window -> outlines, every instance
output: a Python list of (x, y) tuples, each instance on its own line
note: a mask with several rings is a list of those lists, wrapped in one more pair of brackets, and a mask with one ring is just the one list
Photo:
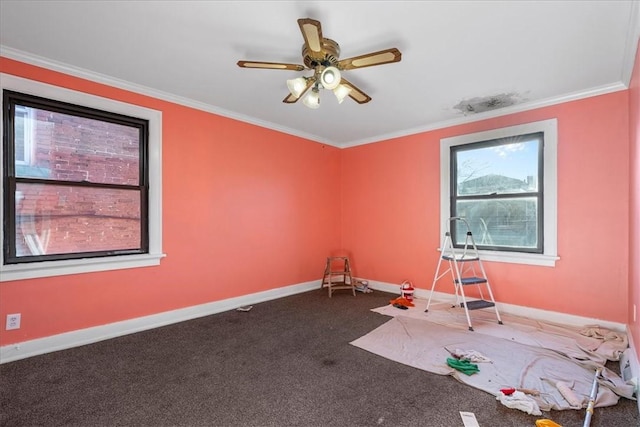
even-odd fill
[(463, 217), (469, 225), (482, 257), (487, 260), (553, 266), (557, 260), (556, 179), (557, 125), (556, 119), (445, 139), (441, 140), (441, 227), (442, 235), (450, 229), (454, 246), (464, 246), (467, 229), (457, 229), (461, 224), (456, 221), (448, 222), (449, 217)]
[[(460, 145), (450, 147), (451, 176), (450, 195), (452, 202), (450, 207), (451, 217), (461, 217), (465, 218), (473, 233), (478, 248), (511, 251), (541, 253), (543, 245), (542, 196), (542, 179), (544, 134), (538, 133)], [(455, 245), (462, 247), (466, 239), (466, 230), (460, 230), (453, 221), (451, 225), (452, 239)]]
[(152, 265), (157, 265), (161, 257), (160, 212), (160, 113), (138, 107), (9, 76), (2, 75), (3, 113), (3, 150), (2, 173), (3, 179), (2, 280), (7, 280)]

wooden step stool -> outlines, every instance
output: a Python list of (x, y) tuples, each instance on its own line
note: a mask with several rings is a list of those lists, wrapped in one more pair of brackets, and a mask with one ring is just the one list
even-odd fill
[(356, 295), (355, 290), (355, 282), (352, 277), (351, 270), (348, 257), (327, 257), (323, 278), (321, 284), (321, 289), (325, 287), (328, 288), (328, 294), (331, 298), (333, 291), (343, 289), (351, 289), (354, 296)]

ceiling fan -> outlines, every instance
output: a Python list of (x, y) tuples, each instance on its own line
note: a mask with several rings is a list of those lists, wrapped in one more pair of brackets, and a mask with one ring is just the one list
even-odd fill
[(307, 92), (312, 89), (302, 101), (306, 106), (314, 109), (319, 107), (320, 100), (319, 93), (321, 88), (332, 90), (340, 104), (347, 95), (359, 104), (364, 104), (371, 101), (371, 97), (341, 76), (343, 71), (396, 62), (401, 61), (401, 53), (396, 47), (340, 60), (340, 48), (337, 42), (322, 36), (321, 22), (309, 18), (297, 19), (304, 41), (302, 48), (302, 56), (304, 65), (298, 64), (241, 60), (236, 65), (245, 68), (270, 69), (299, 71), (308, 70), (313, 70), (313, 75), (308, 77), (303, 76), (286, 81), (291, 94), (284, 98), (283, 102), (292, 104), (296, 102)]

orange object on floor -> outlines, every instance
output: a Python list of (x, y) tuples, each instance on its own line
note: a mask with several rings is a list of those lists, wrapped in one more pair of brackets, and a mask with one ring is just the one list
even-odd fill
[(402, 297), (398, 297), (398, 298), (391, 300), (390, 303), (392, 305), (397, 304), (402, 305), (406, 307), (414, 307), (415, 305), (410, 301), (406, 298)]
[(536, 427), (562, 427), (562, 426), (556, 423), (551, 420), (547, 419), (538, 419), (540, 420), (536, 420)]

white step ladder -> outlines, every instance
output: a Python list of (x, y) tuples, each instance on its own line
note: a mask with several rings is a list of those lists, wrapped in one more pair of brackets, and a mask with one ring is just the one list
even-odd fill
[[(503, 324), (493, 296), (488, 278), (486, 274), (468, 222), (464, 218), (452, 217), (447, 220), (447, 229), (441, 249), (441, 254), (434, 277), (430, 295), (425, 312), (428, 313), (436, 283), (450, 272), (455, 290), (456, 303), (452, 307), (460, 306), (464, 309), (470, 331), (474, 331), (468, 311), (473, 310), (493, 307), (499, 324)], [(466, 225), (466, 236), (464, 247), (456, 252), (453, 243), (450, 230), (450, 224), (456, 220)], [(464, 290), (465, 286), (475, 286), (480, 299), (467, 301)], [(484, 287), (488, 297), (485, 298)], [(443, 268), (443, 261), (447, 262)]]

